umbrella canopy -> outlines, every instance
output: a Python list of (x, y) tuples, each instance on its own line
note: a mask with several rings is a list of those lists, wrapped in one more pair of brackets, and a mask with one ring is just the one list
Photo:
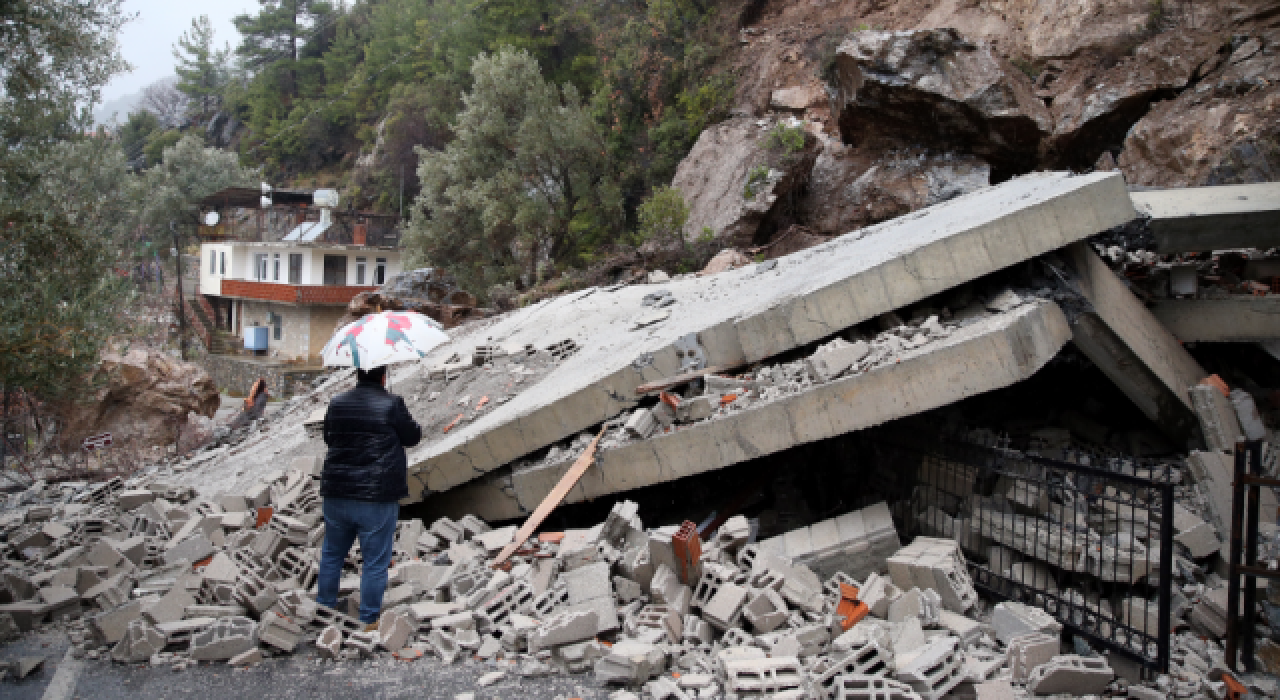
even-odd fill
[(332, 337), (323, 350), (322, 355), (325, 366), (345, 366), (366, 370), (399, 362), (419, 359), (432, 349), (450, 340), (439, 323), (422, 314), (405, 311), (385, 311), (367, 315), (343, 327)]

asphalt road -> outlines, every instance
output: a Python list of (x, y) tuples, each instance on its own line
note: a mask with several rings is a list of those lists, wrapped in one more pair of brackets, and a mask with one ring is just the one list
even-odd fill
[[(556, 675), (540, 678), (520, 678), (511, 663), (462, 661), (446, 666), (436, 659), (425, 658), (411, 662), (383, 659), (354, 662), (320, 661), (308, 653), (273, 658), (247, 670), (233, 668), (224, 663), (203, 663), (175, 673), (169, 666), (123, 665), (101, 660), (73, 660), (64, 657), (69, 643), (62, 632), (27, 634), (22, 640), (0, 647), (0, 663), (24, 656), (43, 656), (45, 665), (20, 682), (10, 678), (0, 681), (0, 698), (7, 700), (130, 700), (134, 698), (214, 698), (218, 700), (246, 700), (253, 697), (274, 700), (379, 700), (387, 698), (453, 698), (459, 693), (474, 692), (476, 700), (546, 698), (605, 699), (612, 690), (597, 683), (593, 674)], [(507, 678), (483, 689), (475, 681), (493, 670), (510, 670)]]

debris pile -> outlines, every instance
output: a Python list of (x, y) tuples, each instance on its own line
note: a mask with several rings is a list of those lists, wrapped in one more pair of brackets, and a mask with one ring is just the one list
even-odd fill
[[(756, 522), (737, 515), (704, 534), (692, 523), (645, 529), (634, 502), (617, 502), (605, 521), (589, 529), (549, 532), (513, 544), (516, 526), (494, 529), (476, 517), (401, 522), (381, 618), (373, 631), (357, 621), (360, 553), (349, 554), (338, 610), (318, 606), (313, 597), (324, 530), (314, 476), (319, 460), (299, 458), (293, 468), (271, 482), (215, 500), (195, 499), (192, 490), (147, 477), (94, 484), (36, 485), (13, 498), (0, 526), (5, 537), (4, 590), (9, 601), (0, 606), (0, 628), (10, 638), (48, 623), (66, 624), (77, 656), (182, 669), (204, 660), (249, 665), (280, 654), (309, 654), (323, 659), (354, 660), (386, 655), (408, 660), (429, 656), (450, 664), (466, 656), (496, 665), (481, 686), (513, 673), (523, 676), (591, 672), (601, 681), (662, 697), (756, 696), (852, 698), (876, 691), (903, 698), (939, 698), (951, 692), (988, 693), (1023, 685), (1030, 694), (1104, 692), (1122, 687), (1103, 656), (1059, 642), (1060, 623), (1041, 610), (1012, 601), (989, 608), (978, 598), (957, 540), (919, 537), (903, 548), (885, 502), (758, 542)], [(1177, 642), (1178, 672), (1159, 681), (1165, 686), (1200, 679), (1222, 658), (1216, 645), (1184, 634)], [(1219, 634), (1223, 603), (1210, 590), (1191, 609), (1192, 625)]]

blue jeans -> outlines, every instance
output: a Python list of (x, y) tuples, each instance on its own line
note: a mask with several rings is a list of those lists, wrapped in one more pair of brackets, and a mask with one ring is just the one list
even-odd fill
[(331, 608), (336, 607), (344, 561), (355, 540), (359, 538), (363, 563), (360, 591), (359, 618), (367, 624), (378, 620), (388, 579), (388, 569), (391, 559), (399, 509), (398, 502), (382, 503), (333, 498), (323, 500), (325, 531), (318, 577), (318, 603)]

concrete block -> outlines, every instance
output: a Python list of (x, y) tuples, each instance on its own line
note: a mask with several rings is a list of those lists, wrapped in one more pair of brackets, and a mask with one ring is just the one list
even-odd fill
[(633, 412), (624, 427), (628, 434), (637, 439), (647, 439), (657, 431), (658, 427), (658, 421), (649, 409), (641, 408)]
[(851, 343), (838, 338), (832, 342), (820, 347), (814, 354), (805, 360), (806, 369), (810, 377), (817, 382), (827, 382), (837, 377), (869, 354), (871, 345), (861, 340)]
[(158, 624), (180, 620), (184, 618), (186, 608), (197, 603), (195, 598), (188, 590), (176, 585), (157, 601), (146, 608), (142, 614), (153, 624)]
[(1230, 402), (1235, 411), (1241, 431), (1247, 440), (1265, 440), (1267, 436), (1267, 430), (1261, 418), (1252, 395), (1242, 389), (1235, 389), (1230, 392), (1229, 397)]
[(743, 607), (747, 602), (749, 590), (735, 584), (726, 582), (719, 589), (704, 608), (701, 616), (714, 627), (723, 631), (738, 626)]
[(902, 659), (909, 657), (925, 646), (926, 642), (924, 634), (918, 618), (907, 618), (901, 622), (889, 623), (889, 634), (890, 644), (896, 659)]
[(1015, 682), (1026, 683), (1032, 671), (1037, 667), (1052, 660), (1060, 652), (1060, 642), (1058, 638), (1037, 632), (1032, 632), (1009, 639), (1006, 655), (1006, 661)]
[(343, 637), (342, 630), (336, 626), (329, 626), (324, 629), (316, 640), (316, 645), (322, 657), (330, 659), (336, 659), (340, 656)]
[(946, 610), (941, 610), (939, 614), (939, 626), (961, 640), (961, 648), (966, 650), (979, 641), (984, 634), (989, 634), (993, 632), (989, 626), (978, 621)]
[(286, 653), (293, 653), (304, 636), (304, 630), (292, 621), (275, 612), (269, 611), (262, 615), (257, 628), (257, 640)]
[(597, 633), (597, 615), (593, 610), (582, 612), (567, 612), (556, 615), (545, 621), (530, 633), (528, 643), (531, 652), (593, 638)]
[(490, 530), (478, 534), (473, 537), (473, 541), (477, 542), (483, 546), (489, 555), (494, 555), (511, 542), (518, 529), (518, 526), (509, 526), (494, 530)]
[(853, 674), (847, 674), (836, 677), (834, 685), (834, 694), (827, 697), (836, 700), (920, 700), (920, 696), (909, 685), (892, 679), (876, 676)]
[(142, 603), (136, 600), (89, 618), (89, 627), (99, 644), (116, 644), (124, 637), (131, 622), (138, 619), (142, 616)]
[(163, 650), (166, 644), (166, 639), (156, 628), (144, 619), (136, 619), (130, 622), (124, 635), (113, 648), (111, 654), (113, 660), (123, 663), (138, 663), (148, 660), (153, 655)]
[(1009, 601), (997, 604), (992, 611), (991, 624), (995, 630), (997, 638), (1006, 644), (1015, 637), (1032, 632), (1039, 632), (1055, 637), (1061, 634), (1062, 625), (1042, 610), (1020, 603)]
[(724, 662), (724, 675), (726, 683), (726, 690), (741, 697), (804, 697), (805, 674), (799, 660), (794, 657), (776, 657), (774, 658), (733, 660)]
[(400, 650), (409, 642), (416, 631), (416, 627), (413, 623), (411, 617), (405, 614), (399, 614), (388, 612), (381, 617), (378, 632), (380, 645), (387, 650), (393, 652)]
[(596, 562), (562, 574), (561, 578), (565, 583), (568, 590), (569, 603), (573, 605), (600, 598), (612, 597), (612, 589), (610, 575), (610, 565), (606, 562)]
[(742, 615), (757, 634), (765, 634), (773, 631), (783, 624), (787, 618), (788, 610), (786, 603), (782, 596), (772, 589), (751, 589), (751, 595), (748, 601), (742, 608)]
[(975, 684), (975, 700), (1017, 700), (1017, 696), (1012, 685), (1006, 680), (993, 680)]
[(639, 598), (644, 594), (640, 584), (628, 578), (621, 576), (613, 576), (613, 587), (619, 601), (623, 603), (628, 603)]
[(43, 623), (49, 612), (49, 606), (39, 601), (32, 600), (14, 603), (0, 604), (0, 614), (9, 614), (17, 626), (24, 632), (28, 632)]
[(964, 654), (958, 648), (958, 640), (952, 637), (936, 637), (907, 660), (898, 658), (896, 674), (897, 680), (907, 683), (924, 700), (939, 700), (964, 680), (963, 665)]
[(686, 615), (682, 622), (682, 641), (689, 644), (698, 645), (709, 645), (714, 641), (715, 633), (710, 624), (695, 615)]
[(565, 606), (565, 612), (589, 612), (595, 615), (597, 622), (597, 634), (606, 634), (618, 630), (621, 624), (613, 597), (594, 598), (580, 603)]
[(165, 550), (164, 559), (165, 564), (171, 565), (183, 560), (192, 563), (200, 561), (214, 554), (216, 550), (209, 538), (205, 534), (201, 533), (191, 536)]
[(1027, 690), (1034, 695), (1044, 695), (1067, 694), (1078, 696), (1085, 695), (1099, 695), (1103, 692), (1114, 677), (1114, 673), (1102, 657), (1083, 657), (1075, 655), (1062, 655), (1034, 669), (1030, 674), (1027, 681)]
[(662, 673), (666, 664), (666, 654), (657, 646), (629, 639), (622, 639), (613, 645), (605, 655), (595, 662), (594, 670), (596, 679), (603, 683), (633, 685), (641, 684)]
[(261, 651), (255, 648), (244, 652), (228, 660), (228, 664), (234, 666), (251, 666), (262, 662), (264, 657)]
[(1221, 549), (1222, 543), (1215, 528), (1207, 522), (1201, 521), (1198, 525), (1176, 535), (1174, 540), (1186, 546), (1192, 557), (1197, 559), (1206, 557), (1217, 552)]
[(191, 638), (191, 648), (190, 655), (193, 660), (226, 660), (257, 647), (258, 639), (258, 624), (246, 617), (220, 618), (203, 631), (195, 634)]
[(116, 494), (116, 503), (118, 508), (122, 511), (131, 511), (146, 503), (150, 503), (155, 500), (155, 494), (149, 490), (132, 490), (122, 491)]
[(861, 581), (883, 567), (887, 558), (901, 547), (886, 503), (881, 502), (860, 510), (845, 514), (759, 543), (760, 550), (782, 555), (807, 566), (823, 580), (841, 571)]

